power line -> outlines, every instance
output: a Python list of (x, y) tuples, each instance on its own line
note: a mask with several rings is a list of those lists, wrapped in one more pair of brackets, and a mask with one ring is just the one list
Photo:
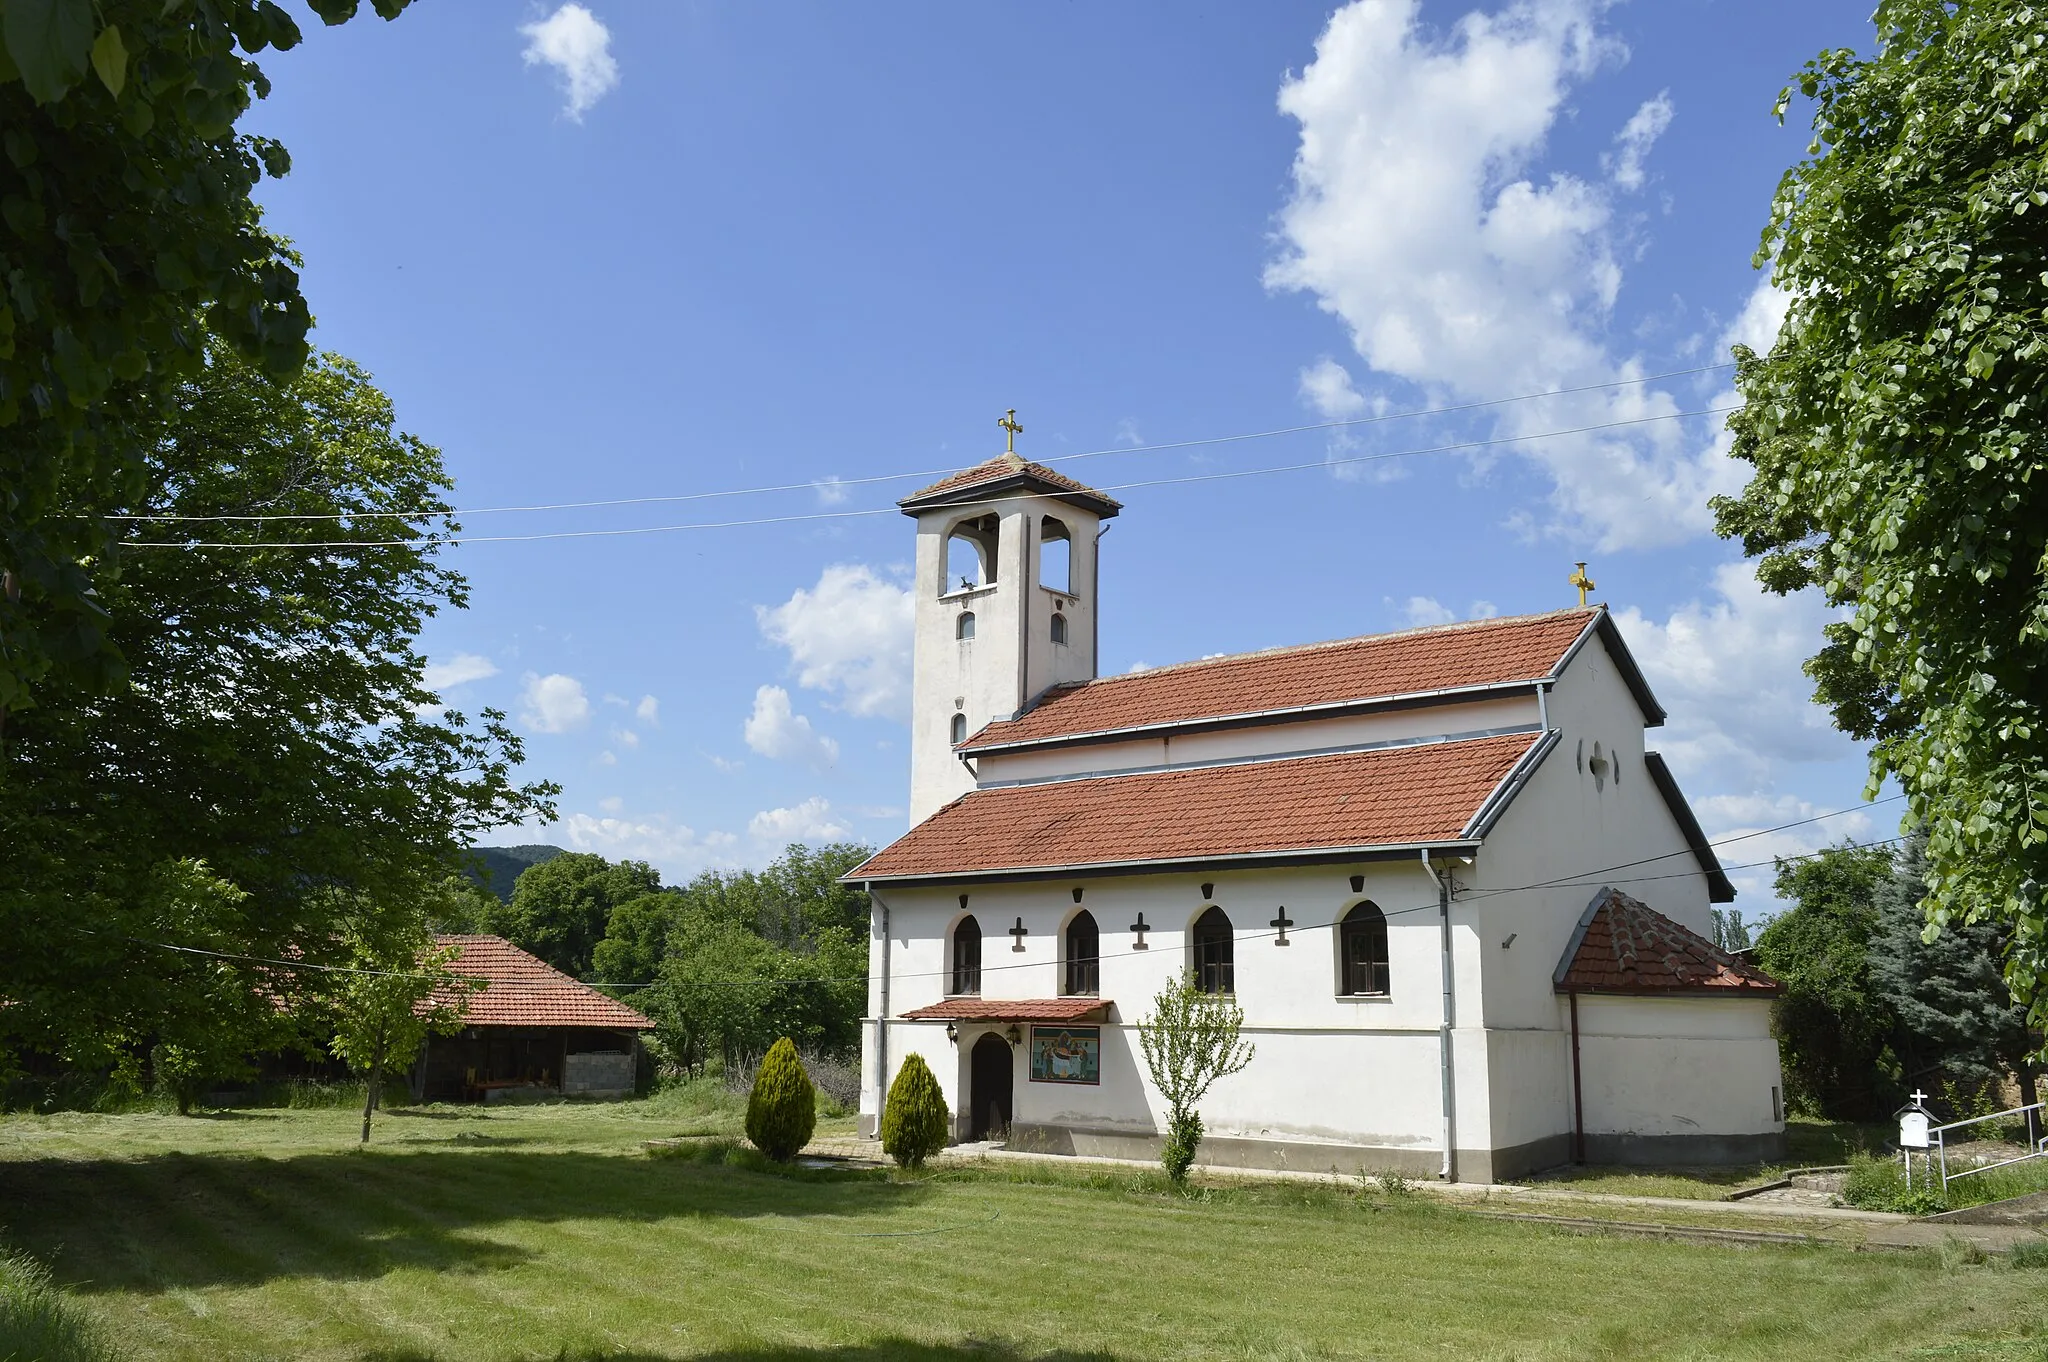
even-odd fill
[[(377, 540), (273, 541), (123, 541), (122, 547), (206, 550), (425, 548), (459, 544), (527, 542), (564, 539), (607, 538), (855, 518), (896, 513), (895, 506), (668, 525), (496, 535), (450, 535)], [(1121, 491), (1255, 477), (1522, 443), (1666, 421), (1725, 414), (1740, 408), (1720, 407), (1611, 421), (1556, 431), (1493, 438), (1263, 468), (1133, 481), (1105, 486), (1099, 491)], [(994, 501), (1012, 501), (1018, 497), (1001, 497)]]
[[(439, 510), (224, 514), (191, 516), (155, 513), (116, 514), (97, 518), (132, 522), (169, 523), (265, 522), (319, 520), (403, 519), (612, 508), (637, 505), (664, 504), (866, 485), (948, 475), (958, 469), (942, 468), (702, 492), (574, 502)], [(1732, 368), (1732, 362), (1462, 404), (1418, 409), (1230, 435), (1151, 444), (1111, 447), (1033, 460), (1045, 465), (1119, 455), (1171, 451), (1468, 412), (1528, 401), (1638, 385)]]
[[(428, 972), (331, 965), (209, 950), (121, 935), (116, 938), (137, 945), (186, 954), (278, 968), (367, 977), (434, 979), (442, 977)], [(733, 979), (690, 982), (691, 988), (725, 989), (866, 983), (874, 976), (864, 975), (797, 979)], [(1729, 844), (1855, 812), (1903, 797), (1892, 796), (1771, 828), (1738, 834), (1705, 844), (1711, 847)], [(1606, 878), (1608, 871), (1633, 868), (1670, 857), (1659, 856), (1580, 873), (1584, 876), (1602, 878), (1585, 882), (1608, 885), (1639, 883), (1689, 877), (1693, 871), (1618, 879)], [(473, 979), (505, 990), (559, 988), (560, 983), (522, 978), (498, 978), (450, 971), (455, 983)], [(1233, 942), (1275, 939), (1284, 931), (1309, 932), (1336, 927), (1342, 919), (1304, 925), (1290, 923), (1286, 929), (1233, 933)], [(1472, 891), (1455, 902), (1548, 888), (1573, 887), (1573, 880), (1561, 880)], [(638, 991), (658, 986), (663, 980), (633, 982), (568, 980), (586, 987)], [(1806, 861), (1826, 854), (1826, 850), (1722, 867), (1726, 870), (1739, 870), (1786, 862)], [(1441, 911), (1439, 903), (1432, 901), (1407, 907), (1381, 910), (1386, 918)], [(979, 973), (1046, 967), (1043, 960), (981, 965)], [(890, 973), (891, 980), (949, 977), (954, 971), (943, 968), (938, 970)], [(1895, 837), (1858, 845), (1875, 847), (1895, 844), (1905, 839)], [(1101, 957), (1097, 960), (1136, 959), (1135, 952), (1128, 956)], [(1690, 847), (1669, 856), (1694, 854)], [(75, 929), (86, 934), (101, 935), (84, 928)]]

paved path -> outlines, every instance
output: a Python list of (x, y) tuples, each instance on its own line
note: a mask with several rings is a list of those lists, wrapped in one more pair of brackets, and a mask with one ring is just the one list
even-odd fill
[[(1989, 1253), (2005, 1252), (2021, 1242), (2048, 1242), (2048, 1227), (2011, 1223), (1974, 1223), (1942, 1217), (1923, 1219), (1900, 1214), (1803, 1203), (1716, 1200), (1621, 1195), (1522, 1185), (1418, 1182), (1410, 1185), (1420, 1194), (1465, 1205), (1473, 1211), (1585, 1232), (1652, 1234), (1665, 1237), (1759, 1243), (1826, 1242), (1859, 1249), (1934, 1249), (1957, 1240)], [(952, 1146), (932, 1161), (941, 1167), (987, 1161), (1118, 1167), (1134, 1171), (1156, 1171), (1157, 1163), (1100, 1157), (1039, 1154), (1007, 1150), (992, 1141)], [(1308, 1181), (1356, 1188), (1355, 1177), (1288, 1170), (1262, 1170), (1197, 1166), (1197, 1171), (1210, 1180), (1256, 1182)], [(878, 1141), (842, 1137), (816, 1141), (804, 1153), (869, 1162), (887, 1162)], [(1673, 1214), (1683, 1215), (1691, 1223), (1671, 1221)]]

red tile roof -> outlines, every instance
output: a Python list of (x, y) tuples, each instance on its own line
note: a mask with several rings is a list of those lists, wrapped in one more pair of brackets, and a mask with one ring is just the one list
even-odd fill
[(460, 947), (460, 954), (447, 966), (452, 973), (490, 981), (482, 991), (470, 994), (463, 1018), (468, 1026), (585, 1027), (619, 1030), (651, 1030), (654, 1024), (645, 1015), (568, 976), (502, 938), (489, 935), (435, 935), (436, 945)]
[(1047, 999), (985, 999), (977, 997), (958, 997), (902, 1014), (907, 1020), (949, 1020), (999, 1022), (1025, 1022), (1036, 1021), (1073, 1022), (1104, 1017), (1112, 1004), (1107, 1000), (1090, 997), (1074, 997)]
[(1603, 888), (1590, 903), (1557, 968), (1553, 981), (1558, 992), (1654, 995), (1689, 993), (1728, 996), (1772, 996), (1782, 991), (1782, 985), (1767, 974), (1732, 957), (1710, 941), (1617, 889)]
[(1324, 755), (973, 790), (943, 808), (844, 878), (852, 881), (954, 876), (1146, 862), (1169, 863), (1308, 851), (1469, 841), (1468, 830), (1502, 780), (1540, 743), (1539, 735), (1527, 733)]
[(1019, 718), (989, 724), (959, 748), (966, 754), (1020, 743), (1071, 741), (1134, 729), (1316, 707), (1336, 707), (1389, 697), (1495, 684), (1530, 682), (1550, 676), (1588, 626), (1606, 617), (1600, 607), (1592, 607), (1369, 636), (1200, 661), (1054, 688)]
[(900, 500), (898, 506), (911, 510), (927, 502), (940, 503), (987, 484), (1015, 482), (1025, 485), (1037, 484), (1039, 488), (1057, 495), (1065, 493), (1084, 499), (1107, 518), (1116, 514), (1122, 505), (1108, 496), (1044, 465), (1028, 461), (1015, 454), (1003, 454), (976, 466), (951, 475)]

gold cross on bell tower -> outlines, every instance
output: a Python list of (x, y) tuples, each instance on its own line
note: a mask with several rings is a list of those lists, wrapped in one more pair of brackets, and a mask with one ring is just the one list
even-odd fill
[(1589, 591), (1596, 589), (1596, 584), (1586, 573), (1586, 562), (1581, 561), (1576, 564), (1576, 570), (1568, 579), (1568, 585), (1578, 588), (1579, 604), (1583, 608), (1587, 603), (1587, 595)]
[(1024, 428), (1016, 419), (1016, 408), (1008, 409), (1007, 416), (999, 419), (998, 426), (1006, 432), (1006, 453), (1015, 454), (1014, 442), (1017, 435), (1022, 433)]

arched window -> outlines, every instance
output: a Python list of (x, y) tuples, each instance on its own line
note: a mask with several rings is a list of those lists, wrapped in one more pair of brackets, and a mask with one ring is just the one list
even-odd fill
[(1056, 612), (1051, 616), (1050, 627), (1050, 638), (1052, 643), (1059, 645), (1067, 644), (1068, 638), (1067, 621), (1064, 615)]
[(1065, 994), (1092, 996), (1099, 994), (1099, 931), (1095, 920), (1087, 910), (1081, 910), (1069, 923), (1066, 930)]
[(998, 516), (990, 514), (960, 523), (949, 532), (939, 587), (940, 596), (995, 583), (1000, 533)]
[(1390, 992), (1390, 973), (1386, 919), (1382, 911), (1370, 901), (1353, 907), (1342, 921), (1340, 931), (1341, 971), (1341, 992), (1348, 996), (1384, 996)]
[(1071, 535), (1067, 526), (1056, 518), (1047, 515), (1041, 519), (1039, 584), (1049, 590), (1071, 593)]
[(956, 638), (963, 640), (971, 640), (975, 637), (976, 619), (974, 612), (965, 610), (958, 618), (956, 625)]
[(951, 995), (978, 995), (981, 991), (981, 931), (975, 918), (970, 915), (965, 917), (955, 926), (953, 934), (951, 988)]
[(964, 713), (956, 713), (952, 716), (950, 730), (950, 742), (956, 746), (965, 741), (968, 735), (967, 720)]
[(1193, 963), (1196, 982), (1202, 992), (1215, 994), (1234, 994), (1234, 935), (1231, 922), (1221, 909), (1211, 906), (1197, 919), (1193, 931)]

